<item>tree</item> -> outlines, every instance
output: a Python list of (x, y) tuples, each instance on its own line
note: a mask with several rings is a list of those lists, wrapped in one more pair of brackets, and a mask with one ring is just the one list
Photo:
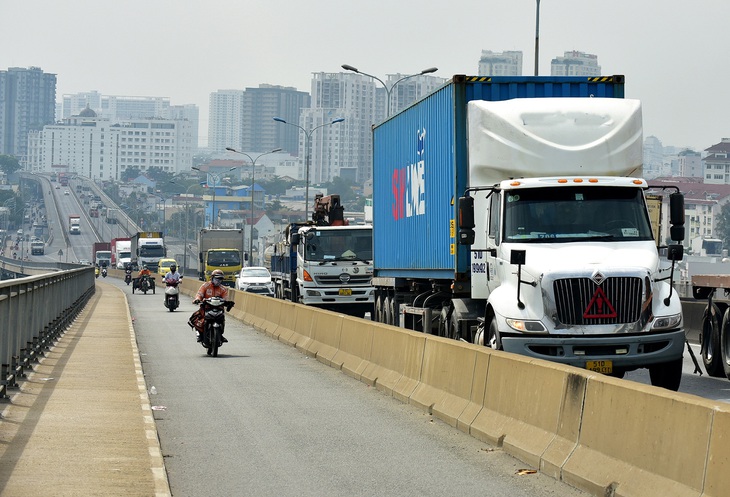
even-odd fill
[(721, 209), (720, 215), (717, 221), (716, 226), (716, 230), (715, 234), (718, 238), (722, 240), (725, 248), (730, 247), (730, 203), (726, 203)]
[(0, 155), (0, 168), (5, 174), (10, 175), (20, 169), (20, 165), (16, 157), (9, 155)]
[(130, 168), (125, 169), (121, 175), (121, 180), (126, 182), (132, 180), (136, 178), (141, 174), (139, 169), (134, 167), (130, 167)]

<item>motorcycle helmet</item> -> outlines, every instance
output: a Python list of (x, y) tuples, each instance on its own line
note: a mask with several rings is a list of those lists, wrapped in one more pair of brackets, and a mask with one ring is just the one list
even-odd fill
[(224, 278), (224, 274), (222, 270), (216, 269), (211, 274), (211, 280), (214, 286), (219, 286), (222, 282)]

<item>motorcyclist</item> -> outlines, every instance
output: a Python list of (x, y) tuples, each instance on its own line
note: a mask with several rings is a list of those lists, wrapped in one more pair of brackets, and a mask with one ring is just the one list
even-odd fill
[[(211, 279), (201, 285), (193, 301), (193, 304), (200, 304), (204, 299), (214, 297), (219, 297), (226, 301), (228, 297), (228, 289), (222, 284), (224, 277), (223, 271), (216, 269), (211, 274)], [(202, 341), (202, 334), (197, 330), (198, 333), (197, 338), (198, 343)], [(221, 335), (222, 342), (227, 342), (227, 339)]]
[(164, 278), (164, 282), (167, 284), (170, 283), (174, 284), (175, 283), (179, 283), (182, 277), (177, 271), (177, 266), (174, 264), (172, 264), (168, 273), (167, 272)]
[(138, 278), (143, 278), (141, 277), (145, 276), (149, 277), (151, 274), (149, 270), (146, 265), (143, 265), (143, 266), (142, 270), (139, 271)]

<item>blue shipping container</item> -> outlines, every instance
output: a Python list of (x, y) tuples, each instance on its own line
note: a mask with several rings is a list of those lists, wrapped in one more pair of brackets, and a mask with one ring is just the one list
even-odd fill
[(624, 98), (624, 77), (495, 77), (458, 75), (443, 86), (373, 129), (373, 220), (374, 268), (376, 277), (439, 279), (454, 279), (458, 273), (467, 273), (469, 268), (469, 247), (458, 245), (457, 204), (468, 183), (467, 128), (466, 104), (472, 100), (496, 101), (517, 98), (561, 97), (587, 97)]

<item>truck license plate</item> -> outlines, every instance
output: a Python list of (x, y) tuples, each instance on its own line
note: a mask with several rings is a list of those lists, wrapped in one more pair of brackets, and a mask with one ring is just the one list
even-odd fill
[(608, 374), (612, 373), (612, 360), (598, 360), (596, 361), (587, 361), (586, 365), (586, 369), (596, 372), (604, 374)]
[(348, 288), (342, 288), (344, 289), (339, 289), (339, 295), (342, 296), (351, 296), (352, 294), (352, 290)]

